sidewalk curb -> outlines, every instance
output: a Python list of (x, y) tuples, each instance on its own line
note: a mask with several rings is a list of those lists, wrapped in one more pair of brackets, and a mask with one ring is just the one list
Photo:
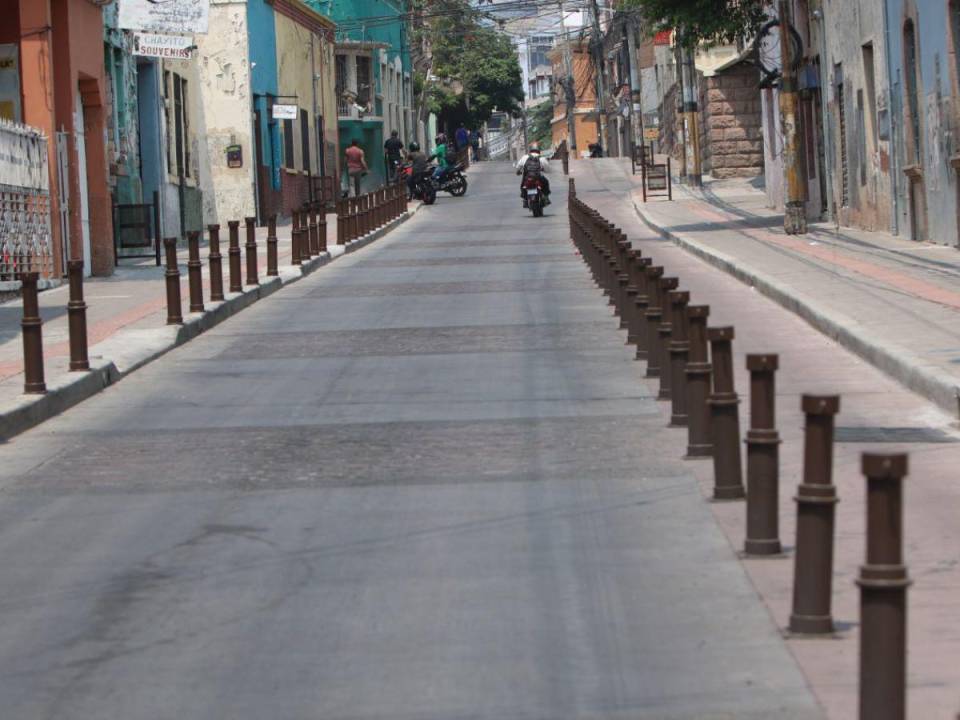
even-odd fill
[(899, 347), (882, 344), (869, 334), (856, 329), (856, 323), (845, 316), (837, 314), (749, 266), (687, 236), (673, 232), (657, 224), (636, 202), (631, 199), (634, 210), (643, 223), (662, 238), (670, 241), (696, 257), (741, 281), (800, 317), (813, 327), (911, 390), (927, 399), (955, 417), (958, 410), (958, 384), (955, 378), (937, 369), (927, 366), (922, 359)]
[(42, 395), (20, 395), (9, 407), (0, 411), (0, 444), (19, 434), (61, 413), (98, 393), (132, 373), (221, 323), (242, 310), (313, 273), (317, 270), (378, 240), (410, 219), (421, 207), (416, 203), (398, 218), (364, 237), (343, 246), (345, 251), (334, 256), (329, 253), (313, 258), (298, 267), (282, 268), (279, 276), (263, 278), (259, 284), (239, 293), (228, 294), (225, 300), (208, 306), (204, 313), (185, 314), (183, 326), (168, 326), (171, 336), (144, 351), (119, 367), (114, 360), (103, 360), (98, 363), (94, 358), (94, 349), (123, 338), (121, 332), (91, 348), (91, 371), (70, 373), (49, 384), (47, 393)]

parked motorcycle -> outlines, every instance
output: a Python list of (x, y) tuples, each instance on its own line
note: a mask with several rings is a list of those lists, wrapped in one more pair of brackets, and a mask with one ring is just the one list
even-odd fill
[(548, 202), (543, 192), (544, 187), (542, 175), (532, 173), (527, 175), (523, 181), (524, 206), (530, 209), (534, 217), (542, 217), (545, 204)]

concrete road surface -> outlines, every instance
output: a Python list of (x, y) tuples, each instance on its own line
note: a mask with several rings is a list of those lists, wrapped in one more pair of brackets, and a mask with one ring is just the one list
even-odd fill
[(555, 202), (542, 220), (521, 209), (511, 168), (491, 163), (470, 170), (471, 189), (463, 200), (444, 196), (391, 236), (271, 297), (55, 420), (0, 446), (0, 715), (5, 719), (589, 720), (820, 718), (800, 672), (722, 535), (681, 456), (685, 439), (668, 429), (615, 320), (568, 240), (563, 179), (555, 178)]

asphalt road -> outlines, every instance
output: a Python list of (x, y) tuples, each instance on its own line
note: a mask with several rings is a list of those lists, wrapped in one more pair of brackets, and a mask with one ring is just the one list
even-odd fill
[(272, 296), (62, 416), (0, 447), (0, 716), (5, 718), (424, 720), (751, 719), (821, 717), (802, 676), (720, 532), (681, 455), (684, 441), (668, 429), (615, 322), (567, 238), (563, 178), (554, 178), (555, 203), (541, 220), (522, 210), (509, 166), (488, 165), (472, 170), (466, 198), (445, 197), (381, 241)]

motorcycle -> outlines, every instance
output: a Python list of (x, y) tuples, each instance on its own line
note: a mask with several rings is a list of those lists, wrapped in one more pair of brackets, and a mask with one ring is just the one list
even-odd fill
[[(426, 205), (432, 205), (436, 200), (436, 188), (432, 182), (430, 173), (425, 173), (420, 175), (414, 184), (410, 194), (412, 199), (419, 199)], [(410, 188), (409, 180), (413, 175), (412, 164), (406, 163), (400, 166), (400, 179)]]
[(437, 191), (444, 191), (448, 192), (455, 197), (462, 197), (467, 192), (468, 184), (467, 180), (464, 174), (466, 167), (464, 164), (458, 164), (453, 166), (449, 166), (437, 176), (433, 176), (433, 183)]
[(534, 217), (542, 217), (544, 206), (549, 202), (542, 191), (544, 187), (542, 177), (538, 174), (528, 174), (523, 181), (523, 185), (524, 207), (529, 208)]

